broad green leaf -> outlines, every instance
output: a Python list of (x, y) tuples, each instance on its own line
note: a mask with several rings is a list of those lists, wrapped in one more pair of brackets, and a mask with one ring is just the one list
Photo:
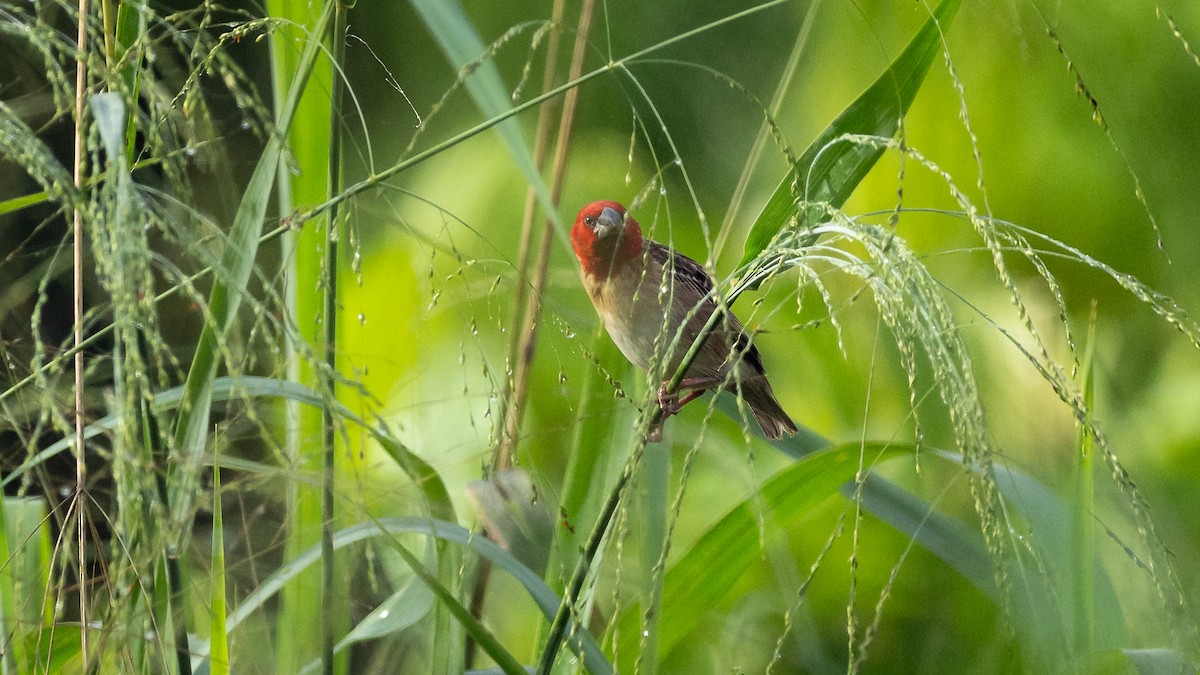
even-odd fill
[[(335, 0), (266, 0), (268, 14), (285, 22), (270, 32), (273, 99), (277, 107), (285, 105), (286, 85), (300, 75), (302, 52), (297, 47), (310, 36), (327, 41), (328, 58), (321, 58), (311, 65), (310, 83), (296, 101), (296, 112), (286, 134), (286, 160), (277, 175), (276, 208), (283, 219), (294, 214), (294, 209), (325, 201), (337, 184), (329, 174), (333, 139), (343, 131), (332, 123), (331, 92), (335, 90), (333, 60), (340, 49), (330, 44), (323, 27), (314, 26), (318, 15), (340, 4)], [(323, 214), (283, 237), (288, 309), (295, 322), (295, 333), (286, 343), (289, 378), (314, 389), (321, 389), (318, 370), (308, 356), (332, 353), (324, 347), (324, 331), (337, 317), (324, 317), (324, 295), (330, 287), (324, 256), (331, 214)], [(282, 672), (296, 672), (308, 662), (319, 657), (325, 643), (322, 633), (328, 620), (345, 632), (352, 623), (347, 610), (326, 612), (321, 593), (306, 592), (321, 585), (321, 572), (313, 571), (311, 578), (285, 591), (281, 599), (275, 666)], [(288, 516), (285, 556), (291, 557), (320, 539), (323, 523), (321, 486), (295, 481), (287, 484)], [(288, 427), (284, 436), (286, 452), (295, 465), (309, 471), (319, 471), (322, 464), (323, 408), (288, 403)], [(347, 664), (338, 661), (334, 669), (343, 673)]]
[[(995, 601), (1000, 601), (994, 577), (994, 568), (980, 532), (949, 516), (939, 513), (928, 503), (904, 489), (884, 479), (871, 475), (864, 482), (861, 493), (863, 506), (866, 511), (917, 541), (923, 547), (935, 555)], [(845, 484), (841, 491), (849, 498), (853, 498), (854, 484)]]
[(834, 140), (846, 134), (892, 137), (897, 133), (901, 120), (911, 105), (933, 59), (940, 51), (943, 33), (955, 15), (962, 0), (944, 0), (902, 53), (878, 79), (815, 139), (780, 183), (752, 227), (745, 244), (742, 265), (747, 264), (769, 245), (778, 232), (792, 222), (801, 228), (814, 224), (824, 211), (811, 208), (798, 209), (801, 203), (825, 202), (837, 208), (843, 204), (882, 154), (884, 149)]

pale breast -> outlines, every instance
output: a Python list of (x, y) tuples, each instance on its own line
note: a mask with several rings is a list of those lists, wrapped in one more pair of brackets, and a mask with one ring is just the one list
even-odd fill
[(649, 270), (643, 276), (640, 270), (630, 269), (594, 286), (593, 301), (609, 335), (625, 357), (640, 368), (647, 369), (655, 359), (656, 344), (660, 345), (657, 350), (662, 353), (678, 325), (667, 325), (669, 316), (664, 310), (665, 296), (660, 300), (661, 275), (658, 279), (651, 279)]

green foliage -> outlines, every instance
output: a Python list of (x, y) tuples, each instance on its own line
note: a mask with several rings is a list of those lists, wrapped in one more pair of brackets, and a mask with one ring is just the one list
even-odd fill
[[(0, 436), (5, 443), (0, 510), (0, 671), (7, 672), (622, 672), (1184, 672), (1200, 661), (1195, 500), (1200, 328), (1184, 308), (1196, 303), (1193, 164), (1199, 65), (1190, 41), (1200, 22), (1192, 5), (1155, 6), (1157, 23), (1116, 6), (1111, 18), (1063, 7), (1051, 19), (1035, 5), (1000, 18), (969, 4), (810, 6), (771, 0), (734, 11), (702, 3), (467, 6), (453, 0), (374, 5), (276, 1), (262, 15), (208, 4), (168, 12), (153, 3), (31, 4), (0, 11), (0, 29), (15, 72), (0, 104), (3, 246), (0, 252)], [(779, 398), (803, 427), (793, 439), (763, 440), (732, 380), (665, 422), (663, 443), (646, 442), (661, 418), (654, 393), (686, 372), (641, 374), (619, 357), (578, 287), (565, 232), (577, 205), (602, 197), (621, 199), (653, 236), (708, 264), (726, 305), (752, 329)], [(565, 164), (545, 166), (555, 124), (529, 124), (534, 109), (549, 117), (566, 91), (580, 94), (557, 125), (573, 139)], [(559, 244), (538, 268), (520, 231), (544, 220)], [(77, 212), (84, 228), (82, 263), (71, 263), (70, 223)], [(74, 408), (74, 355), (83, 355), (83, 410)], [(80, 97), (85, 117), (76, 140), (62, 135)], [(81, 53), (64, 24), (82, 20), (91, 37)], [(710, 231), (709, 213), (758, 213)], [(72, 341), (71, 305), (83, 302), (82, 342)], [(553, 50), (577, 52), (583, 67), (571, 76)], [(516, 468), (488, 465), (506, 442)], [(528, 397), (514, 397), (516, 373), (528, 374)], [(734, 260), (721, 249), (728, 239), (745, 241)], [(524, 312), (517, 296), (546, 285)], [(66, 287), (76, 264), (83, 296)], [(82, 176), (68, 168), (78, 140)], [(665, 332), (658, 345), (687, 350)]]

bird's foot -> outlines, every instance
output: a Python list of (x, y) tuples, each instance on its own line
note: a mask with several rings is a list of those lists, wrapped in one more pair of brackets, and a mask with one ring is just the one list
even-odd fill
[(676, 392), (668, 392), (669, 382), (663, 382), (659, 387), (657, 399), (664, 418), (678, 413), (682, 407), (702, 394), (709, 387), (715, 382), (712, 378), (690, 377), (682, 379)]
[(664, 419), (678, 413), (682, 407), (680, 396), (678, 392), (668, 392), (667, 389), (669, 383), (665, 382), (658, 388), (657, 400)]

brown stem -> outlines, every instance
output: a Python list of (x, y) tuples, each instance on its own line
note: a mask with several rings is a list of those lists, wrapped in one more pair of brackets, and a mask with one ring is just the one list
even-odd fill
[[(530, 184), (526, 193), (516, 269), (518, 274), (514, 305), (507, 326), (515, 326), (525, 314), (532, 293), (527, 275), (528, 261), (537, 201), (536, 190)], [(505, 377), (504, 391), (501, 400), (501, 416), (499, 420), (500, 438), (494, 454), (491, 470), (498, 472), (509, 468), (516, 434), (510, 421), (516, 416), (513, 394), (515, 387), (514, 376)], [(555, 0), (550, 21), (553, 27), (548, 42), (542, 86), (543, 93), (553, 89), (560, 41), (560, 28), (563, 17), (565, 0)], [(551, 120), (556, 100), (552, 100), (539, 109), (534, 151), (535, 165), (540, 174), (544, 166), (551, 130)], [(519, 359), (520, 333), (513, 331), (510, 338), (506, 364), (517, 364)]]
[[(88, 619), (86, 551), (86, 501), (84, 497), (86, 473), (84, 439), (84, 358), (82, 349), (77, 349), (74, 358), (76, 474), (75, 497), (76, 503), (79, 576), (79, 599), (81, 653), (84, 673), (88, 671)], [(82, 192), (84, 167), (85, 109), (87, 72), (86, 65), (88, 0), (79, 0), (78, 15), (75, 119), (73, 173), (75, 187)], [(73, 298), (74, 344), (77, 348), (83, 340), (83, 216), (78, 204), (73, 213)]]
[[(504, 437), (509, 440), (507, 444), (502, 443), (497, 464), (503, 466), (511, 465), (511, 452), (519, 433), (528, 386), (528, 375), (536, 349), (537, 331), (541, 310), (540, 299), (546, 284), (553, 233), (553, 222), (547, 218), (542, 236), (533, 286), (529, 291), (529, 300), (520, 339), (513, 389)], [(573, 88), (565, 94), (552, 170), (551, 199), (556, 206), (561, 196), (575, 113), (577, 107), (579, 88)], [(568, 78), (573, 80), (581, 76), (594, 7), (594, 0), (585, 0), (580, 15), (573, 55)]]

